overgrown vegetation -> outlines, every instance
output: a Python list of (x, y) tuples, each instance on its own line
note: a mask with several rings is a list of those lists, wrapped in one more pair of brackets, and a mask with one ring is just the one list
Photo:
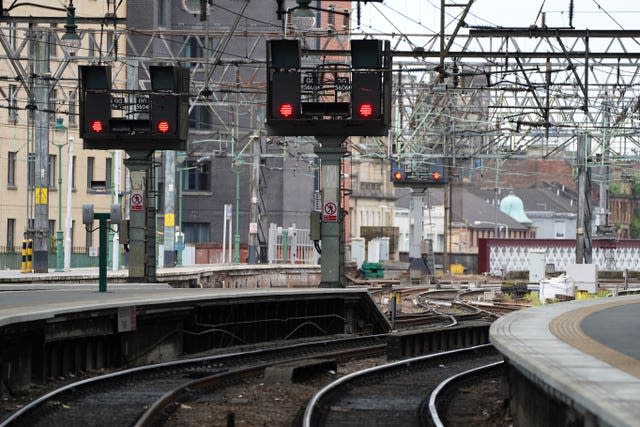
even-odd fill
[(633, 182), (631, 184), (631, 190), (633, 197), (638, 198), (636, 197), (640, 197), (640, 179), (639, 177), (635, 177)]
[(633, 218), (631, 219), (630, 230), (630, 236), (632, 239), (636, 239), (640, 238), (640, 208), (635, 208), (633, 214)]
[(614, 196), (620, 196), (624, 194), (624, 192), (625, 188), (623, 183), (615, 182), (614, 182), (609, 185), (609, 193)]
[(532, 306), (538, 306), (542, 305), (538, 292), (528, 292), (524, 297), (524, 298), (527, 302), (529, 304)]

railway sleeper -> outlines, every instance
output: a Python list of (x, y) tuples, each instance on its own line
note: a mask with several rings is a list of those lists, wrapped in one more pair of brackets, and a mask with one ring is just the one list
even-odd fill
[(442, 329), (414, 330), (395, 333), (389, 335), (387, 347), (387, 360), (393, 360), (433, 353), (446, 351), (489, 343), (489, 322), (473, 322), (473, 323)]
[(303, 382), (313, 377), (329, 371), (337, 372), (337, 362), (333, 359), (306, 359), (304, 360), (294, 361), (267, 367), (264, 374), (265, 381), (274, 382), (284, 384), (296, 383)]

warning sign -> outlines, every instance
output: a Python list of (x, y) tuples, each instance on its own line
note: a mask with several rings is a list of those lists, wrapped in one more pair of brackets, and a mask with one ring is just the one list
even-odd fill
[(130, 207), (132, 211), (137, 211), (144, 210), (143, 201), (143, 195), (139, 193), (134, 193), (131, 195), (130, 202)]
[(323, 218), (322, 218), (324, 222), (337, 222), (338, 218), (338, 210), (337, 206), (335, 202), (325, 202), (323, 206)]

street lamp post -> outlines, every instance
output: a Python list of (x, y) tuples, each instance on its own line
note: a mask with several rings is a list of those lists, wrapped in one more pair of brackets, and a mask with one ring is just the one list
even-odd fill
[(234, 228), (235, 226), (234, 239), (233, 264), (237, 264), (240, 263), (240, 240), (239, 225), (240, 221), (239, 217), (240, 205), (240, 172), (236, 166), (234, 166), (235, 172), (236, 197), (235, 204), (235, 221)]
[[(176, 266), (183, 266), (183, 249), (185, 241), (184, 237), (182, 220), (183, 216), (183, 202), (184, 172), (190, 170), (196, 169), (200, 166), (187, 166), (185, 167), (177, 168), (178, 176), (178, 193), (177, 232), (176, 241), (177, 247), (176, 262)], [(187, 164), (185, 159), (185, 164)]]
[(183, 194), (183, 176), (185, 168), (179, 168), (178, 171), (179, 178), (178, 193), (178, 219), (177, 248), (177, 254), (176, 265), (180, 268), (183, 264), (183, 244), (184, 236), (182, 230), (182, 218), (183, 202), (182, 198)]
[(65, 229), (66, 235), (64, 241), (64, 270), (68, 271), (71, 266), (71, 262), (72, 240), (71, 236), (72, 224), (72, 206), (73, 180), (73, 152), (74, 138), (69, 136), (68, 141), (68, 157), (67, 180), (67, 189)]
[(61, 41), (64, 48), (67, 53), (71, 56), (75, 56), (81, 44), (81, 40), (80, 36), (76, 32), (77, 27), (75, 23), (75, 8), (72, 0), (70, 0), (69, 4), (66, 8), (67, 14), (67, 21), (65, 25), (65, 34), (61, 37)]
[(64, 143), (54, 144), (58, 149), (58, 178), (57, 182), (58, 188), (58, 202), (57, 225), (58, 225), (56, 235), (56, 264), (55, 271), (60, 272), (64, 271), (64, 251), (63, 246), (64, 236), (62, 228), (62, 155), (62, 148), (67, 145), (68, 141)]

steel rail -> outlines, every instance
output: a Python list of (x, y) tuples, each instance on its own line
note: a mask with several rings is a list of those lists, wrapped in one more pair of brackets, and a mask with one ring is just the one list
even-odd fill
[[(259, 375), (267, 368), (279, 364), (291, 362), (307, 360), (309, 357), (293, 357), (285, 361), (281, 360), (274, 362), (267, 362), (252, 366), (235, 369), (227, 372), (219, 373), (191, 381), (183, 384), (169, 391), (159, 398), (143, 413), (134, 425), (134, 427), (147, 427), (155, 425), (161, 413), (172, 404), (177, 402), (183, 396), (196, 390), (210, 387), (231, 380), (235, 380)], [(342, 350), (311, 356), (313, 359), (322, 358), (336, 358), (338, 359), (371, 357), (384, 351), (386, 344), (382, 344), (359, 349)]]
[(382, 365), (364, 369), (344, 376), (329, 384), (317, 392), (310, 400), (304, 412), (302, 423), (302, 427), (313, 427), (313, 417), (315, 416), (316, 410), (321, 400), (342, 385), (357, 378), (364, 377), (372, 373), (390, 371), (396, 368), (426, 361), (430, 359), (434, 359), (462, 353), (491, 348), (492, 344), (481, 345), (459, 349), (401, 360)]
[[(249, 351), (243, 351), (177, 360), (150, 365), (140, 366), (110, 373), (94, 377), (71, 383), (51, 391), (43, 395), (19, 409), (1, 422), (0, 427), (7, 427), (14, 423), (19, 422), (25, 417), (35, 411), (42, 405), (66, 392), (102, 382), (123, 378), (130, 375), (141, 373), (149, 373), (166, 369), (173, 368), (187, 367), (191, 365), (198, 365), (207, 362), (229, 360), (238, 357), (254, 356), (280, 352), (284, 350), (291, 350), (321, 345), (327, 341), (325, 340), (308, 342), (279, 347), (274, 347)], [(379, 334), (362, 337), (337, 339), (334, 343), (381, 338), (385, 338), (386, 334)]]
[(429, 399), (429, 412), (433, 423), (435, 427), (445, 427), (445, 424), (443, 423), (437, 410), (437, 400), (440, 393), (448, 386), (461, 379), (475, 375), (479, 372), (492, 369), (505, 363), (503, 361), (499, 361), (463, 372), (448, 378), (440, 383), (431, 393)]

